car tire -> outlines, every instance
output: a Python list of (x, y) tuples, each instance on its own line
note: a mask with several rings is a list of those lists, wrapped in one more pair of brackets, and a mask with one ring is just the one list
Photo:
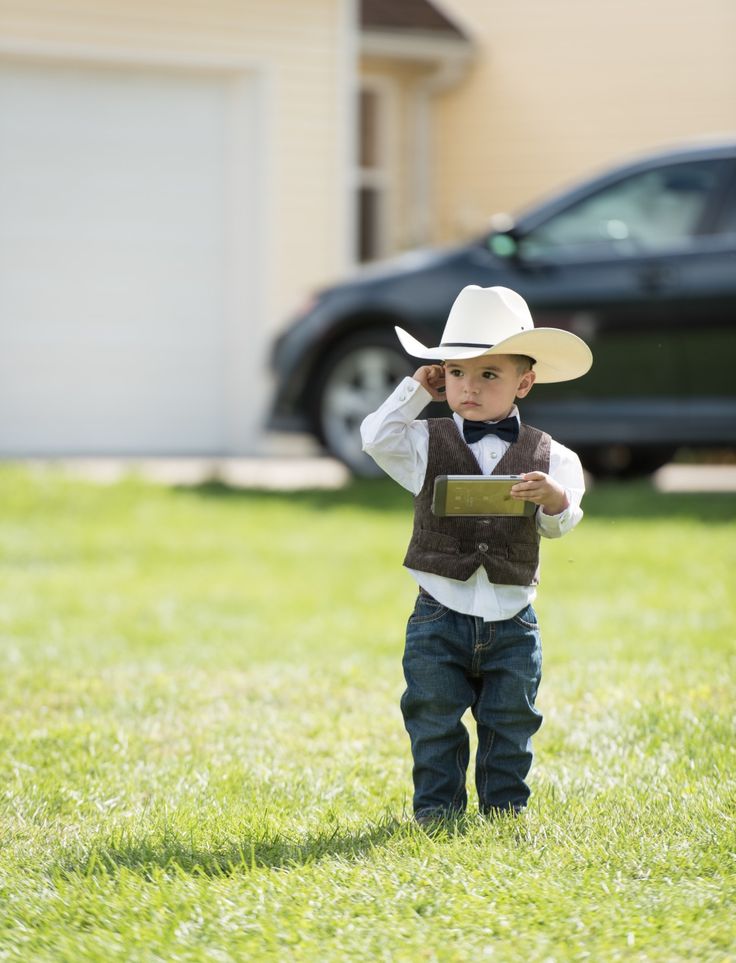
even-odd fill
[(329, 353), (319, 370), (312, 402), (313, 421), (320, 439), (331, 454), (345, 464), (358, 477), (378, 477), (383, 473), (371, 458), (361, 451), (360, 425), (365, 416), (376, 409), (389, 395), (402, 379), (416, 370), (417, 365), (401, 351), (391, 330), (363, 331), (342, 341)]

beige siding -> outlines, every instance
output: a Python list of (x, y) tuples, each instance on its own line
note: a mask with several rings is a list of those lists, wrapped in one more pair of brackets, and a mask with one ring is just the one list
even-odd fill
[(453, 240), (482, 229), (493, 211), (514, 211), (578, 177), (650, 147), (663, 146), (698, 135), (736, 134), (736, 4), (731, 0), (646, 0), (494, 0), (442, 0), (442, 7), (464, 25), (477, 44), (477, 63), (464, 83), (438, 100), (435, 127), (435, 232), (437, 240)]
[(351, 0), (81, 0), (0, 0), (0, 55), (124, 61), (201, 68), (253, 68), (258, 75), (265, 142), (254, 146), (264, 169), (263, 221), (269, 228), (259, 240), (262, 271), (265, 276), (263, 303), (268, 326), (277, 326), (309, 290), (343, 273), (346, 225), (346, 113), (345, 109), (346, 59), (345, 27), (350, 25)]

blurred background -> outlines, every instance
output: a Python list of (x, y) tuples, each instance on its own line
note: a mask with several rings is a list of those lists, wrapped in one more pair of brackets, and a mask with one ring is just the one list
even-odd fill
[(0, 458), (107, 457), (233, 457), (274, 451), (268, 426), (275, 386), (270, 362), (274, 341), (320, 290), (350, 276), (360, 265), (429, 245), (455, 245), (488, 230), (492, 214), (517, 211), (575, 180), (647, 150), (705, 138), (736, 137), (736, 7), (731, 0), (648, 0), (320, 0), (95, 0), (0, 0)]

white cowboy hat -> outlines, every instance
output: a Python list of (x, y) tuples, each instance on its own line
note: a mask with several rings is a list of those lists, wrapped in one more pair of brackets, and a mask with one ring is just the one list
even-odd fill
[(414, 357), (437, 361), (460, 360), (491, 354), (521, 354), (533, 358), (537, 382), (547, 383), (571, 380), (584, 375), (592, 365), (592, 354), (588, 346), (581, 338), (565, 330), (553, 328), (534, 328), (534, 323), (526, 301), (516, 291), (500, 286), (484, 288), (471, 284), (462, 289), (452, 305), (439, 346), (430, 349), (401, 328), (394, 328), (405, 351)]

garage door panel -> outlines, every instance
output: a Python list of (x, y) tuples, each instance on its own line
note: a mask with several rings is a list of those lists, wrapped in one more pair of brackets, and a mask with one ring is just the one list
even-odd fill
[[(13, 358), (5, 355), (0, 363), (0, 403), (8, 416), (4, 436), (6, 443), (28, 454), (110, 452), (121, 454), (157, 453), (163, 450), (170, 454), (191, 452), (191, 438), (209, 439), (203, 447), (216, 449), (224, 416), (218, 394), (205, 404), (192, 408), (191, 397), (203, 382), (214, 384), (220, 375), (220, 357), (181, 352), (153, 353), (144, 358), (140, 353), (111, 346), (108, 352), (98, 349), (87, 354), (89, 362), (85, 367), (66, 365), (56, 352), (42, 351), (37, 353), (34, 383), (15, 378)], [(44, 418), (30, 419), (22, 414), (36, 407), (39, 385), (45, 397)], [(84, 445), (70, 444), (68, 428), (74, 426), (76, 437), (84, 437)]]
[(226, 78), (180, 72), (7, 64), (1, 67), (0, 126), (0, 451), (6, 454), (57, 452), (96, 453), (204, 453), (226, 448), (223, 374), (226, 363), (226, 242), (225, 147), (228, 99)]

